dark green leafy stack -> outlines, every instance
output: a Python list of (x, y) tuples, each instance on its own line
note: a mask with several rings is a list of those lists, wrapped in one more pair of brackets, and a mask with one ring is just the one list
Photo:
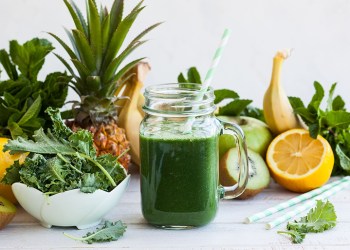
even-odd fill
[(316, 207), (310, 210), (305, 217), (301, 217), (299, 221), (289, 222), (287, 225), (287, 231), (278, 231), (279, 234), (285, 234), (290, 236), (293, 243), (301, 243), (304, 239), (307, 233), (319, 233), (328, 230), (332, 228), (336, 225), (336, 221), (337, 217), (335, 212), (334, 207), (329, 201), (325, 202), (321, 200), (317, 200)]
[[(258, 108), (251, 106), (252, 100), (244, 99), (240, 99), (240, 97), (235, 91), (227, 89), (220, 89), (214, 91), (215, 97), (214, 104), (222, 104), (222, 102), (226, 102), (226, 104), (220, 107), (217, 115), (228, 116), (246, 116), (255, 118), (264, 121), (264, 116), (262, 110)], [(190, 67), (187, 72), (187, 79), (182, 72), (178, 77), (178, 82), (183, 83), (182, 86), (186, 88), (192, 86), (185, 83), (196, 83), (200, 84), (202, 83), (200, 75), (198, 71), (195, 67)]]
[(47, 75), (44, 81), (38, 80), (38, 75), (45, 61), (45, 58), (54, 48), (48, 40), (35, 38), (21, 45), (16, 40), (10, 41), (10, 47), (9, 54), (5, 49), (0, 50), (0, 63), (10, 79), (0, 81), (0, 137), (16, 138), (19, 136), (27, 138), (32, 136), (33, 132), (41, 127), (49, 127), (48, 118), (44, 111), (49, 106), (56, 108), (62, 107), (66, 99), (70, 78), (66, 73), (56, 72)]
[(120, 221), (115, 222), (105, 221), (104, 225), (100, 228), (96, 228), (96, 232), (91, 232), (87, 233), (84, 237), (77, 237), (64, 233), (64, 235), (72, 239), (90, 244), (97, 242), (106, 242), (115, 241), (122, 237), (124, 233), (126, 230), (126, 225)]
[(335, 162), (332, 174), (335, 175), (339, 175), (343, 174), (348, 175), (350, 174), (350, 112), (346, 111), (344, 100), (338, 95), (334, 98), (334, 93), (336, 85), (335, 83), (331, 86), (326, 103), (326, 109), (320, 108), (325, 95), (324, 90), (321, 84), (317, 82), (314, 82), (315, 92), (310, 102), (306, 107), (299, 97), (289, 97), (290, 102), (296, 114), (298, 114), (309, 128), (310, 134), (311, 137), (316, 138), (318, 134), (324, 137), (330, 144), (335, 155)]
[(22, 165), (17, 161), (8, 169), (6, 174), (2, 181), (6, 184), (11, 184), (15, 182), (21, 182), (42, 192), (50, 195), (78, 188), (83, 192), (90, 193), (98, 189), (110, 191), (120, 182), (126, 177), (125, 171), (118, 161), (117, 157), (107, 154), (100, 156), (96, 156), (96, 151), (93, 146), (92, 135), (88, 130), (80, 130), (73, 132), (65, 125), (61, 118), (59, 111), (48, 108), (47, 112), (51, 118), (53, 126), (45, 132), (42, 128), (36, 130), (33, 136), (34, 141), (19, 137), (15, 140), (10, 140), (4, 147), (4, 151), (8, 151), (12, 154), (20, 152), (31, 152)]

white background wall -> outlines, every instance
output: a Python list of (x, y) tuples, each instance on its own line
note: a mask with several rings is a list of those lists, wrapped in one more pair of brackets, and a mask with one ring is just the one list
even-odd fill
[[(135, 35), (149, 25), (159, 21), (166, 21), (163, 25), (148, 35), (149, 42), (133, 54), (133, 58), (146, 55), (152, 66), (152, 71), (147, 79), (146, 84), (164, 83), (176, 81), (178, 73), (193, 65), (197, 66), (203, 75), (209, 66), (213, 54), (225, 27), (232, 29), (232, 35), (222, 60), (216, 73), (213, 84), (214, 88), (230, 88), (236, 91), (244, 98), (253, 99), (256, 106), (262, 106), (263, 94), (269, 84), (273, 57), (277, 50), (285, 48), (294, 48), (293, 56), (284, 64), (282, 81), (288, 95), (299, 96), (307, 102), (313, 93), (313, 81), (318, 80), (328, 89), (333, 82), (338, 82), (337, 91), (344, 97), (350, 109), (350, 0), (198, 0), (145, 0), (147, 7), (140, 16), (132, 30), (131, 35)], [(22, 42), (36, 36), (52, 39), (44, 31), (49, 31), (59, 35), (68, 42), (62, 27), (72, 28), (73, 24), (63, 2), (59, 0), (0, 0), (0, 48), (8, 48), (8, 41), (14, 38)], [(64, 69), (60, 62), (51, 54), (42, 73)], [(126, 0), (126, 13), (138, 2), (135, 0)], [(58, 44), (54, 43), (57, 48), (57, 52), (66, 56)], [(84, 9), (84, 0), (74, 0)], [(112, 0), (104, 0), (101, 2), (111, 5)], [(70, 93), (70, 99), (75, 99), (74, 95)]]

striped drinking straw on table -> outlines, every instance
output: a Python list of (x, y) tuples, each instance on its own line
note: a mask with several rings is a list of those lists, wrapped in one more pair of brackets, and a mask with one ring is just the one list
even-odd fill
[(341, 179), (328, 184), (323, 186), (319, 188), (308, 192), (277, 205), (255, 214), (246, 218), (245, 217), (244, 223), (250, 223), (254, 222), (278, 212), (295, 205), (318, 195), (338, 185), (343, 182), (349, 181), (350, 180), (350, 176), (348, 176)]

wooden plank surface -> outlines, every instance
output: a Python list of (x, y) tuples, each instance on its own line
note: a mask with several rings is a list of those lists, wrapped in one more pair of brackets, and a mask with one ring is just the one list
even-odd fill
[(337, 226), (332, 230), (319, 234), (308, 234), (304, 242), (298, 245), (292, 244), (287, 237), (277, 234), (277, 230), (285, 228), (286, 223), (272, 230), (265, 230), (264, 225), (279, 214), (264, 219), (257, 223), (247, 225), (242, 223), (245, 217), (282, 202), (297, 195), (283, 189), (274, 183), (271, 183), (270, 187), (252, 199), (243, 201), (237, 200), (220, 200), (220, 208), (214, 221), (210, 224), (204, 227), (196, 229), (175, 231), (158, 229), (148, 225), (142, 216), (140, 204), (139, 176), (135, 169), (132, 174), (132, 179), (127, 191), (116, 208), (107, 215), (106, 219), (114, 221), (121, 219), (128, 227), (126, 232), (122, 238), (115, 242), (95, 244), (90, 245), (74, 241), (64, 236), (63, 231), (79, 237), (94, 229), (80, 230), (73, 228), (60, 228), (56, 227), (49, 229), (44, 228), (33, 218), (20, 208), (12, 223), (0, 232), (0, 249), (124, 249), (246, 249), (350, 249), (350, 190), (346, 189), (331, 197), (330, 201), (334, 204), (338, 218)]

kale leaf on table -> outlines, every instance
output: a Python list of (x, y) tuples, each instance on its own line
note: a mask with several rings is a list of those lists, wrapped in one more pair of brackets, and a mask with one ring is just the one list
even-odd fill
[(288, 97), (295, 113), (298, 114), (309, 128), (310, 136), (315, 138), (319, 135), (323, 136), (330, 144), (335, 156), (335, 162), (332, 174), (335, 175), (350, 175), (350, 112), (346, 111), (344, 100), (338, 95), (334, 97), (334, 94), (336, 83), (331, 86), (326, 103), (326, 107), (322, 109), (321, 105), (325, 96), (324, 89), (320, 83), (314, 82), (315, 93), (312, 98), (309, 104), (305, 106), (301, 99), (297, 97)]
[(4, 151), (10, 151), (10, 154), (22, 152), (30, 152), (21, 166), (17, 160), (8, 170), (2, 181), (4, 184), (11, 184), (15, 182), (21, 182), (42, 192), (50, 195), (78, 188), (83, 192), (90, 193), (98, 189), (110, 191), (126, 177), (125, 169), (119, 164), (117, 157), (108, 154), (100, 156), (96, 156), (96, 152), (93, 143), (92, 134), (86, 130), (80, 130), (73, 132), (65, 125), (58, 110), (50, 108), (46, 112), (51, 116), (53, 127), (45, 132), (42, 128), (35, 131), (32, 140), (19, 137), (15, 140), (10, 140), (4, 147)]
[(105, 221), (104, 225), (100, 228), (97, 228), (96, 232), (90, 232), (86, 234), (86, 235), (82, 237), (78, 237), (72, 236), (66, 233), (64, 233), (64, 235), (72, 239), (90, 244), (97, 242), (104, 242), (115, 241), (122, 237), (124, 233), (126, 230), (126, 225), (119, 220), (119, 221), (115, 222)]
[(335, 227), (337, 217), (334, 208), (333, 204), (328, 201), (324, 202), (321, 200), (317, 200), (316, 207), (311, 209), (305, 217), (301, 217), (299, 221), (289, 222), (287, 225), (287, 231), (278, 231), (279, 234), (285, 234), (290, 235), (293, 243), (301, 243), (305, 237), (306, 233), (319, 233), (332, 228)]

